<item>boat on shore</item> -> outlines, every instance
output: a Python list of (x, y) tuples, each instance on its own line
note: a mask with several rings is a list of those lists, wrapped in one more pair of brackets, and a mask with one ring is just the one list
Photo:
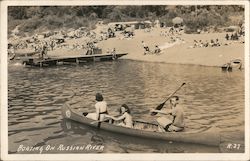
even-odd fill
[(72, 110), (69, 104), (65, 103), (62, 108), (62, 114), (65, 119), (67, 119), (75, 121), (95, 128), (99, 130), (103, 130), (113, 132), (119, 134), (123, 134), (136, 137), (148, 139), (152, 139), (168, 141), (180, 142), (196, 144), (201, 144), (211, 146), (219, 146), (220, 142), (220, 136), (216, 128), (210, 128), (205, 130), (189, 131), (185, 130), (182, 132), (158, 132), (158, 125), (156, 124), (143, 121), (134, 121), (134, 125), (133, 128), (129, 128), (120, 126), (115, 122), (111, 123), (105, 122), (100, 122), (90, 119), (79, 113)]
[(123, 56), (129, 54), (127, 53), (119, 53), (115, 54), (105, 53), (107, 54), (102, 54), (84, 55), (72, 56), (64, 57), (60, 57), (46, 58), (42, 59), (37, 57), (27, 57), (22, 60), (22, 64), (26, 65), (24, 66), (41, 67), (46, 67), (59, 65), (66, 64), (78, 64), (90, 62), (106, 61), (110, 61), (115, 60)]
[(242, 60), (240, 59), (235, 59), (233, 60), (232, 60), (229, 62), (225, 64), (224, 63), (221, 67), (223, 72), (224, 71), (232, 71), (233, 69), (237, 69), (241, 70), (242, 68)]

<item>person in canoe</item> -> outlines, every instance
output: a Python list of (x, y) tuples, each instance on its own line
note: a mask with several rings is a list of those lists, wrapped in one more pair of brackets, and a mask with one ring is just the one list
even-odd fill
[(131, 128), (133, 127), (133, 122), (131, 114), (129, 107), (125, 104), (124, 104), (120, 107), (119, 111), (121, 115), (122, 116), (116, 117), (115, 117), (107, 115), (106, 117), (109, 118), (114, 119), (112, 120), (118, 121), (122, 120), (122, 122), (117, 125), (126, 127)]
[[(103, 94), (97, 93), (96, 96), (95, 101), (96, 99), (96, 103), (95, 106), (96, 112), (94, 113), (89, 113), (85, 116), (88, 118), (95, 120), (103, 121), (108, 114), (107, 108), (107, 104), (102, 95)], [(85, 113), (82, 114), (85, 115)]]
[(165, 131), (169, 132), (176, 131), (181, 131), (183, 130), (185, 125), (184, 122), (184, 111), (182, 107), (178, 105), (179, 97), (177, 96), (172, 96), (170, 99), (170, 103), (171, 109), (154, 110), (156, 109), (151, 110), (151, 112), (155, 112), (166, 115), (172, 115), (172, 117), (171, 119), (168, 117), (167, 116), (163, 117), (159, 117), (157, 120), (157, 121), (159, 125), (159, 131)]

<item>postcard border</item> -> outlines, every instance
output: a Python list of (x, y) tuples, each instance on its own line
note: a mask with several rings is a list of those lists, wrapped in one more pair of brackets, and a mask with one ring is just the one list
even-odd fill
[[(90, 1), (63, 1), (59, 0), (55, 1), (28, 1), (25, 0), (21, 1), (4, 1), (0, 2), (1, 4), (1, 62), (1, 102), (1, 148), (1, 158), (5, 160), (58, 160), (59, 157), (64, 159), (62, 160), (131, 160), (197, 160), (249, 160), (249, 136), (249, 117), (249, 58), (249, 16), (249, 2), (244, 0), (240, 1), (205, 1), (207, 0), (199, 1), (184, 0), (172, 1), (130, 1), (126, 0), (114, 1), (102, 1), (98, 0)], [(246, 27), (245, 42), (245, 153), (239, 153), (234, 154), (224, 153), (218, 153), (210, 154), (206, 153), (184, 154), (157, 154), (153, 153), (141, 154), (26, 154), (8, 154), (8, 121), (7, 115), (8, 113), (8, 94), (7, 90), (8, 85), (7, 44), (7, 6), (20, 5), (32, 5), (36, 6), (45, 5), (111, 5), (128, 5), (133, 5), (170, 5), (177, 4), (186, 5), (195, 4), (232, 5), (234, 4), (239, 5), (245, 5), (245, 23)]]

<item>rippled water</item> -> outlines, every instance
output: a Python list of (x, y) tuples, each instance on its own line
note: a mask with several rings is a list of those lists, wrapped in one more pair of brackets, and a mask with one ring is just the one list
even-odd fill
[[(235, 71), (228, 73), (223, 72), (218, 68), (187, 65), (179, 65), (159, 63), (153, 63), (123, 60), (112, 62), (104, 62), (88, 64), (76, 66), (63, 66), (47, 68), (26, 68), (22, 66), (13, 65), (9, 65), (8, 86), (8, 119), (9, 153), (39, 153), (39, 150), (29, 151), (20, 151), (20, 146), (41, 147), (46, 147), (56, 145), (101, 145), (105, 147), (102, 152), (109, 153), (126, 153), (161, 152), (172, 153), (195, 152), (244, 152), (244, 71)], [(155, 107), (164, 101), (164, 99), (184, 82), (188, 83), (177, 93), (180, 97), (180, 103), (185, 109), (185, 117), (187, 128), (192, 129), (198, 129), (206, 127), (216, 126), (220, 130), (221, 136), (221, 145), (218, 147), (212, 147), (197, 145), (148, 140), (119, 135), (101, 131), (70, 121), (63, 120), (61, 114), (61, 107), (66, 101), (70, 101), (72, 107), (80, 112), (86, 111), (91, 112), (95, 111), (94, 107), (95, 101), (95, 92), (103, 92), (104, 98), (108, 103), (111, 114), (117, 114), (117, 109), (121, 104), (126, 103), (132, 108), (132, 114), (135, 119), (153, 121), (155, 117), (150, 116), (148, 110)], [(52, 150), (43, 150), (42, 153), (95, 153), (99, 151), (93, 150), (82, 151), (74, 150)], [(228, 148), (229, 144), (236, 144), (240, 148), (232, 149)]]

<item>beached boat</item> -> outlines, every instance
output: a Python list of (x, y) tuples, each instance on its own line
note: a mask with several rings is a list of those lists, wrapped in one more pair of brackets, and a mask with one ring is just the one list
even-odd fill
[(196, 144), (200, 144), (212, 146), (219, 146), (220, 142), (220, 136), (216, 128), (211, 128), (204, 130), (194, 131), (172, 132), (158, 132), (158, 126), (157, 124), (141, 121), (134, 121), (134, 126), (133, 128), (129, 128), (120, 126), (118, 126), (116, 122), (111, 123), (105, 122), (98, 122), (88, 118), (83, 115), (78, 113), (71, 109), (70, 105), (66, 103), (65, 103), (62, 108), (62, 113), (63, 117), (67, 119), (76, 121), (83, 124), (93, 127), (94, 127), (100, 130), (104, 130), (112, 132), (117, 133), (128, 135), (141, 138), (151, 139), (164, 140), (169, 141), (182, 142)]
[(240, 59), (235, 59), (233, 60), (232, 60), (228, 63), (222, 65), (221, 67), (223, 71), (232, 71), (233, 69), (237, 69), (241, 70), (242, 68), (242, 60)]
[(43, 59), (39, 58), (29, 57), (24, 58), (22, 62), (24, 65), (29, 66), (45, 67), (58, 65), (65, 64), (77, 64), (89, 62), (106, 61), (115, 60), (125, 55), (127, 55), (127, 53), (122, 53), (112, 54), (106, 53), (108, 54), (98, 54), (78, 56), (62, 57), (47, 58)]

